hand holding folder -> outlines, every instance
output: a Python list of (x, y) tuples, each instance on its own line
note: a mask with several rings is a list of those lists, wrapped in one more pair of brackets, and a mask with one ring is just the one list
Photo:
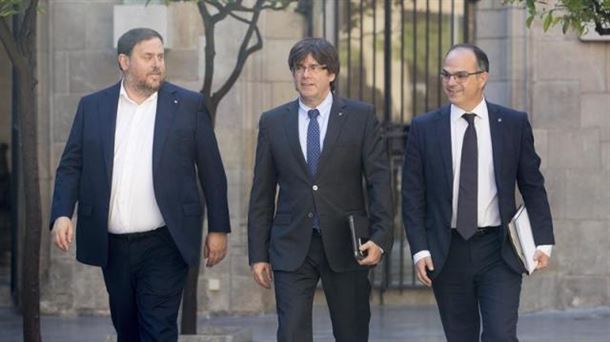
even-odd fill
[(509, 235), (513, 248), (527, 271), (528, 275), (531, 275), (536, 269), (537, 265), (537, 261), (534, 260), (534, 256), (536, 251), (536, 247), (533, 236), (532, 229), (526, 207), (521, 205), (511, 220), (508, 225)]
[(347, 217), (349, 226), (353, 249), (353, 254), (356, 260), (361, 260), (366, 257), (366, 253), (361, 252), (360, 248), (369, 238), (369, 227), (370, 225), (368, 217), (364, 215), (356, 215), (352, 214)]

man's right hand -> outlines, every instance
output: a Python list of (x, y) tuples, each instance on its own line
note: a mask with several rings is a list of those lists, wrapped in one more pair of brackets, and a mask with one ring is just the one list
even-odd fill
[(60, 249), (64, 251), (68, 251), (73, 239), (73, 227), (71, 219), (67, 217), (58, 217), (55, 221), (52, 229), (53, 239), (56, 246)]
[(251, 268), (255, 281), (261, 286), (265, 288), (270, 289), (271, 288), (272, 274), (272, 269), (270, 263), (264, 262), (259, 262), (252, 264)]
[(427, 273), (427, 270), (432, 271), (434, 270), (432, 259), (429, 255), (417, 261), (416, 268), (417, 276), (420, 282), (429, 287), (431, 287), (432, 283), (432, 282)]

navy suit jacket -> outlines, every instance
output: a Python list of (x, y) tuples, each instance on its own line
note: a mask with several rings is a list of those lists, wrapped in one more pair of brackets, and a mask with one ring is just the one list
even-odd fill
[(320, 218), (320, 227), (326, 258), (331, 268), (336, 272), (363, 269), (354, 259), (347, 218), (348, 213), (368, 214), (371, 224), (369, 237), (389, 255), (393, 239), (392, 228), (393, 212), (391, 195), (389, 166), (384, 142), (381, 137), (379, 124), (371, 105), (334, 96), (327, 129), (316, 175), (312, 178), (309, 173), (299, 140), (297, 100), (263, 113), (260, 120), (253, 185), (251, 194), (248, 219), (249, 263), (270, 262), (275, 271), (293, 271), (300, 267), (308, 253), (312, 232), (314, 207), (318, 211)]
[[(216, 140), (202, 95), (165, 82), (159, 89), (153, 143), (153, 180), (155, 197), (162, 215), (171, 234), (186, 263), (192, 265), (199, 261), (202, 238), (203, 208), (198, 183), (202, 186), (208, 212), (209, 232), (230, 232), (227, 198), (227, 182)], [(63, 216), (71, 217), (78, 201), (78, 216), (76, 233), (77, 259), (86, 264), (105, 266), (108, 258), (108, 218), (113, 170), (115, 129), (120, 87), (118, 83), (110, 87), (84, 97), (80, 100), (71, 131), (57, 170), (50, 218), (51, 228), (56, 218)]]
[[(434, 278), (442, 269), (448, 255), (451, 238), (453, 171), (451, 147), (450, 114), (450, 105), (417, 117), (412, 120), (406, 150), (402, 181), (403, 219), (412, 254), (425, 250), (430, 250), (435, 268), (431, 274)], [(552, 220), (544, 184), (544, 178), (539, 170), (540, 160), (535, 151), (532, 130), (527, 114), (487, 102), (492, 143), (493, 160), (500, 216), (502, 225), (499, 237), (502, 241), (502, 257), (512, 269), (519, 273), (526, 271), (509, 244), (507, 232), (507, 224), (516, 211), (515, 187), (517, 183), (528, 211), (532, 226), (536, 245), (547, 245), (554, 244)]]

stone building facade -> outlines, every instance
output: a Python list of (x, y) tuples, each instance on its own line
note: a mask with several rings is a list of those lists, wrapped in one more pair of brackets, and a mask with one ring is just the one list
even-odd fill
[[(486, 97), (491, 101), (527, 111), (533, 124), (537, 149), (541, 156), (554, 218), (557, 242), (550, 269), (524, 280), (522, 310), (610, 306), (610, 42), (583, 42), (574, 34), (563, 35), (557, 28), (544, 33), (536, 23), (529, 31), (525, 26), (526, 11), (506, 7), (494, 0), (480, 0), (476, 6), (475, 42), (488, 52), (491, 62), (491, 76)], [(229, 197), (233, 232), (230, 236), (230, 253), (222, 263), (211, 269), (201, 268), (199, 286), (199, 307), (202, 314), (235, 313), (251, 313), (273, 310), (273, 293), (258, 287), (251, 278), (247, 258), (246, 215), (253, 168), (258, 118), (262, 112), (296, 97), (286, 61), (290, 47), (305, 34), (306, 20), (292, 8), (284, 12), (264, 11), (259, 21), (265, 47), (249, 59), (237, 83), (219, 106), (216, 131), (229, 182)], [(114, 6), (138, 1), (101, 0), (48, 0), (41, 2), (46, 9), (39, 17), (39, 60), (38, 67), (39, 145), (43, 218), (47, 218), (56, 166), (64, 146), (80, 96), (117, 82), (120, 77), (116, 63), (116, 53), (113, 47)], [(76, 263), (73, 249), (66, 254), (51, 246), (48, 231), (44, 230), (42, 249), (42, 311), (49, 313), (108, 313), (107, 301), (100, 269)], [(168, 28), (173, 43), (166, 56), (168, 80), (198, 92), (202, 85), (203, 45), (201, 20), (195, 7), (188, 3), (171, 4), (167, 10)], [(235, 52), (244, 30), (235, 22), (228, 21), (220, 26), (217, 42), (217, 83), (233, 68)], [(420, 290), (400, 292), (389, 290), (387, 303), (433, 303), (430, 292)], [(0, 65), (0, 94), (10, 99), (10, 70), (3, 61)], [(10, 141), (9, 121), (0, 118), (0, 139)], [(5, 101), (0, 109), (9, 112)], [(0, 62), (7, 58), (0, 51)]]

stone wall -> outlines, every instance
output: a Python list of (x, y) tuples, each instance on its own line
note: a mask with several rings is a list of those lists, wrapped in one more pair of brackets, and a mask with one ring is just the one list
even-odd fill
[(533, 126), (537, 151), (542, 159), (542, 170), (545, 177), (555, 228), (556, 243), (550, 269), (525, 279), (521, 309), (527, 311), (554, 308), (610, 306), (610, 78), (610, 42), (582, 42), (574, 33), (562, 34), (560, 28), (553, 28), (544, 34), (539, 21), (535, 21), (530, 31), (525, 27), (526, 10), (503, 7), (498, 1), (485, 0), (478, 2), (476, 42), (489, 54), (491, 66), (490, 82), (486, 93), (489, 100), (528, 112)]

